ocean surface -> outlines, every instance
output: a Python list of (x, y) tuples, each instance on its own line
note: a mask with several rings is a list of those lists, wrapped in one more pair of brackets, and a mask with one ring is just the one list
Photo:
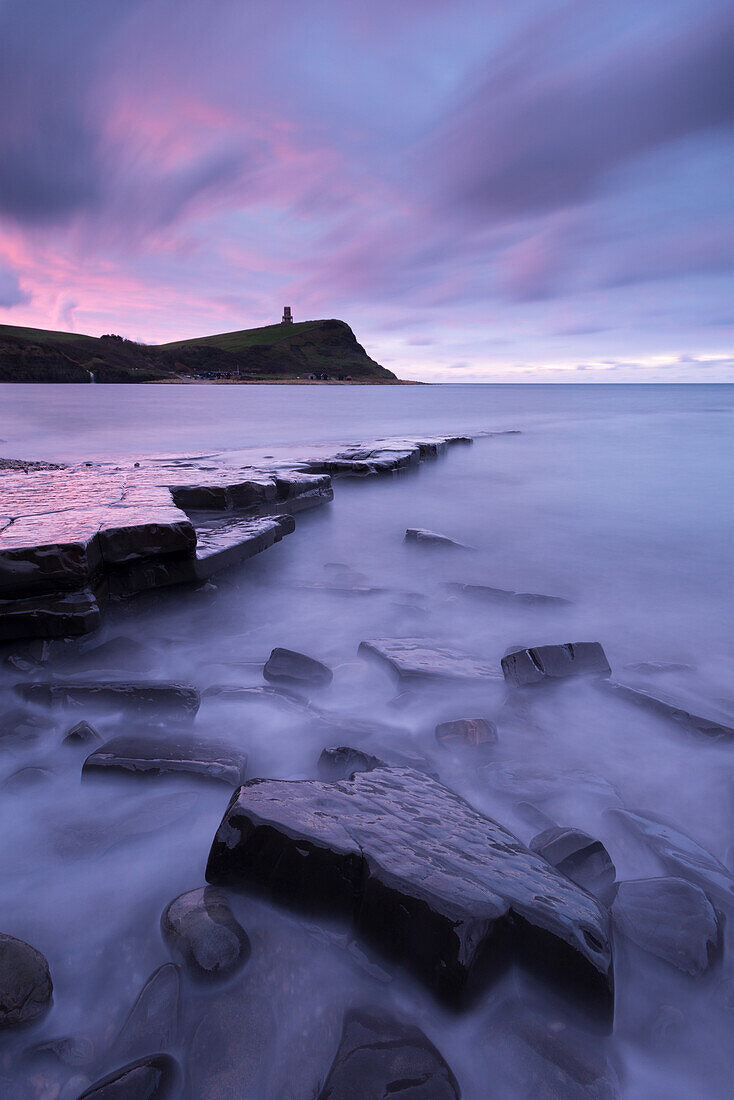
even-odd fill
[[(431, 386), (381, 387), (0, 385), (0, 456), (67, 462), (149, 454), (204, 454), (216, 451), (307, 454), (315, 443), (455, 433), (477, 434), (476, 441), (402, 476), (336, 482), (334, 503), (298, 517), (296, 533), (250, 562), (219, 577), (209, 599), (178, 593), (109, 611), (101, 637), (129, 636), (150, 647), (142, 667), (127, 666), (119, 673), (171, 678), (199, 686), (262, 683), (260, 668), (275, 645), (298, 649), (332, 666), (335, 682), (317, 701), (330, 712), (387, 728), (359, 745), (377, 754), (390, 746), (426, 757), (445, 783), (528, 842), (546, 820), (583, 829), (606, 844), (621, 880), (668, 874), (651, 850), (606, 811), (622, 807), (662, 820), (692, 838), (733, 873), (734, 743), (690, 734), (683, 726), (602, 694), (585, 681), (531, 693), (519, 709), (506, 707), (503, 692), (453, 688), (403, 700), (386, 672), (356, 655), (362, 639), (409, 635), (478, 654), (497, 663), (509, 647), (592, 639), (602, 642), (616, 678), (686, 702), (688, 710), (734, 724), (734, 581), (734, 386)], [(59, 747), (63, 720), (39, 744), (3, 747), (0, 780), (31, 764), (50, 773), (38, 786), (0, 792), (0, 905), (2, 930), (34, 944), (48, 957), (55, 982), (54, 1008), (39, 1026), (0, 1045), (0, 1076), (20, 1084), (45, 1073), (51, 1100), (55, 1081), (114, 1068), (114, 1038), (147, 976), (170, 957), (159, 933), (160, 912), (177, 894), (202, 885), (208, 849), (227, 802), (226, 789), (183, 781), (79, 783), (80, 754)], [(256, 948), (241, 978), (243, 995), (264, 1006), (238, 1090), (196, 1094), (306, 1100), (316, 1094), (335, 1050), (343, 1007), (357, 1002), (389, 1007), (420, 1025), (451, 1065), (466, 1099), (615, 1095), (571, 1086), (537, 1052), (513, 1064), (492, 1044), (493, 1025), (508, 1003), (531, 1005), (565, 1035), (557, 1004), (521, 972), (512, 972), (465, 1013), (449, 1013), (422, 987), (344, 933), (237, 896), (232, 904)], [(613, 1035), (584, 1040), (625, 1099), (664, 1100), (729, 1097), (734, 1076), (734, 975), (730, 913), (719, 956), (704, 974), (691, 977), (619, 936), (615, 937), (616, 1013)], [(250, 776), (313, 778), (324, 737), (289, 714), (210, 695), (196, 718), (199, 731), (232, 738), (248, 751)], [(498, 723), (499, 739), (489, 759), (436, 745), (434, 726), (446, 719), (482, 715)], [(88, 1035), (96, 1052), (95, 1068), (29, 1068), (20, 1052), (42, 1038)], [(456, 594), (451, 581), (566, 597), (569, 606), (495, 604)], [(472, 552), (433, 552), (402, 542), (406, 527), (427, 527), (477, 548)], [(183, 1027), (187, 1052), (218, 991), (186, 988)], [(359, 574), (370, 595), (344, 595), (320, 589), (338, 562)], [(533, 1066), (548, 1085), (545, 1093), (526, 1079)]]

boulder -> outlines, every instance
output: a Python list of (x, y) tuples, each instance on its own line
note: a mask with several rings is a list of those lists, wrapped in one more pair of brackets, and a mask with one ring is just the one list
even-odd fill
[(72, 745), (85, 744), (92, 742), (98, 742), (102, 740), (100, 735), (91, 724), (84, 720), (82, 720), (68, 730), (63, 739), (63, 743)]
[(50, 1006), (53, 988), (47, 961), (41, 953), (27, 943), (0, 932), (0, 1030), (29, 1023), (42, 1015)]
[(690, 975), (696, 975), (709, 968), (719, 945), (720, 931), (716, 912), (702, 889), (679, 878), (668, 878), (629, 880), (620, 883), (612, 911), (614, 927), (641, 948)]
[(435, 737), (437, 742), (445, 747), (468, 746), (474, 747), (490, 745), (497, 743), (497, 728), (495, 724), (483, 718), (476, 718), (472, 719), (459, 719), (438, 724), (435, 728)]
[(595, 896), (605, 906), (610, 906), (614, 900), (617, 889), (615, 880), (616, 872), (614, 864), (602, 843), (578, 829), (552, 826), (544, 830), (532, 839), (529, 846), (563, 874)]
[(161, 928), (163, 936), (170, 948), (181, 960), (189, 972), (198, 979), (213, 980), (229, 977), (246, 964), (251, 952), (250, 942), (246, 933), (233, 916), (227, 898), (223, 891), (207, 887), (182, 894), (168, 905), (161, 916)]
[(438, 993), (456, 1001), (486, 980), (488, 969), (513, 957), (543, 966), (568, 992), (579, 994), (605, 1014), (612, 1006), (612, 963), (607, 914), (594, 898), (567, 879), (500, 825), (476, 811), (459, 796), (429, 776), (407, 768), (377, 768), (338, 782), (254, 780), (244, 785), (232, 799), (213, 842), (207, 868), (207, 881), (224, 885), (259, 885), (276, 897), (301, 906), (353, 918), (357, 929), (423, 976)]
[(388, 1015), (367, 1010), (352, 1010), (345, 1015), (339, 1047), (318, 1100), (376, 1100), (381, 1097), (404, 1096), (416, 1100), (459, 1100), (461, 1093), (452, 1071), (436, 1048), (419, 1028)]
[(472, 550), (474, 548), (443, 535), (434, 532), (426, 529), (410, 529), (406, 529), (404, 541), (431, 548), (454, 548), (464, 550)]
[(263, 676), (268, 681), (292, 687), (324, 687), (329, 685), (333, 678), (332, 670), (319, 661), (298, 652), (282, 648), (274, 648), (263, 669)]
[(671, 874), (681, 876), (702, 887), (706, 894), (721, 900), (727, 906), (734, 904), (734, 877), (728, 868), (689, 836), (669, 825), (642, 814), (614, 807), (607, 810), (606, 814), (624, 825), (646, 842)]
[(95, 1082), (79, 1096), (77, 1100), (172, 1100), (178, 1096), (181, 1076), (178, 1064), (170, 1055), (163, 1053), (156, 1053), (137, 1060), (115, 1070)]
[(181, 979), (180, 967), (172, 963), (166, 963), (158, 968), (148, 979), (140, 992), (113, 1045), (114, 1053), (121, 1058), (131, 1059), (147, 1053), (171, 1051), (179, 1042), (180, 1016)]
[(198, 690), (192, 686), (173, 682), (141, 681), (59, 681), (47, 681), (23, 682), (15, 685), (15, 690), (26, 702), (41, 706), (53, 707), (111, 709), (123, 709), (145, 713), (167, 711), (176, 711), (185, 717), (193, 718), (199, 709), (200, 697)]
[(383, 662), (403, 681), (439, 680), (499, 680), (498, 670), (484, 661), (467, 654), (447, 648), (430, 646), (421, 638), (386, 638), (364, 641), (359, 646), (359, 655), (374, 657)]
[(356, 771), (370, 771), (377, 767), (385, 767), (385, 762), (375, 756), (358, 749), (343, 746), (326, 748), (322, 752), (318, 761), (318, 770), (320, 778), (326, 781), (334, 781), (347, 778)]
[(135, 775), (191, 774), (236, 786), (244, 780), (248, 755), (226, 742), (211, 738), (202, 738), (186, 733), (177, 733), (156, 738), (148, 736), (122, 736), (109, 740), (98, 748), (84, 761), (83, 774), (88, 776), (110, 770)]
[(612, 673), (602, 646), (596, 642), (582, 642), (557, 645), (548, 645), (519, 650), (502, 657), (502, 669), (506, 680), (518, 686), (541, 683), (545, 681), (580, 676), (607, 677)]

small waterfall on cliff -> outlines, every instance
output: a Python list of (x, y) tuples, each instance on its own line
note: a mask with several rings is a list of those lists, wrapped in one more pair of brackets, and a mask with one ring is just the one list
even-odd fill
[(90, 370), (87, 371), (89, 378), (90, 384), (95, 384), (96, 382), (95, 376), (93, 372)]

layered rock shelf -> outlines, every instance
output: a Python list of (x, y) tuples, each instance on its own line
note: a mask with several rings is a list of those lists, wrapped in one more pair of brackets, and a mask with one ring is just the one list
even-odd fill
[(316, 448), (312, 456), (269, 464), (264, 460), (236, 466), (230, 456), (218, 455), (195, 458), (151, 459), (128, 464), (86, 463), (64, 467), (14, 467), (0, 471), (0, 641), (81, 636), (96, 630), (101, 621), (100, 605), (107, 599), (123, 599), (171, 585), (197, 585), (208, 581), (213, 575), (271, 547), (295, 529), (294, 513), (326, 504), (333, 499), (332, 477), (388, 474), (411, 467), (446, 450), (448, 444), (472, 442), (466, 437), (443, 436), (420, 439), (381, 440), (365, 444)]

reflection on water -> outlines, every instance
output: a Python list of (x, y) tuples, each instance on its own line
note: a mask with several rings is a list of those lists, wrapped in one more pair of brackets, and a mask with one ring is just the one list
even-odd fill
[[(382, 667), (356, 655), (362, 640), (389, 636), (417, 636), (498, 663), (508, 647), (586, 639), (602, 641), (616, 677), (683, 696), (698, 713), (716, 712), (733, 724), (731, 531), (732, 391), (728, 387), (287, 389), (286, 388), (90, 388), (102, 425), (94, 427), (78, 387), (16, 387), (16, 417), (1, 428), (3, 451), (29, 458), (85, 457), (80, 451), (194, 449), (431, 431), (521, 428), (522, 434), (483, 439), (397, 478), (338, 483), (333, 505), (299, 517), (296, 534), (241, 568), (217, 578), (216, 592), (162, 597), (117, 607), (105, 619), (104, 634), (84, 644), (124, 635), (141, 643), (98, 671), (105, 676), (175, 678), (207, 690), (217, 685), (262, 685), (261, 666), (276, 645), (303, 651), (335, 670), (333, 683), (313, 695), (314, 705), (338, 718), (336, 743), (327, 728), (267, 698), (206, 693), (194, 727), (204, 736), (226, 738), (249, 753), (248, 774), (281, 778), (314, 778), (319, 752), (328, 744), (345, 743), (350, 721), (363, 723), (351, 740), (380, 757), (391, 749), (422, 756), (445, 783), (528, 842), (548, 821), (576, 826), (605, 843), (621, 880), (667, 874), (652, 849), (605, 811), (621, 807), (671, 822), (731, 869), (732, 744), (691, 735), (681, 726), (598, 692), (587, 682), (529, 691), (508, 702), (502, 685), (402, 692)], [(245, 970), (221, 989), (184, 984), (179, 1050), (195, 1062), (192, 1096), (312, 1097), (332, 1062), (344, 1009), (350, 1003), (379, 1005), (415, 1020), (453, 1068), (465, 1097), (612, 1096), (615, 1079), (622, 1097), (728, 1096), (732, 1071), (733, 976), (726, 943), (714, 967), (695, 979), (617, 937), (615, 1033), (586, 1040), (562, 1008), (520, 971), (506, 975), (468, 1013), (447, 1013), (418, 982), (401, 974), (344, 929), (270, 909), (257, 899), (233, 895), (232, 907), (251, 938), (254, 953)], [(117, 1065), (116, 1036), (148, 975), (171, 958), (158, 930), (164, 906), (181, 892), (203, 886), (206, 855), (230, 793), (226, 787), (179, 777), (165, 781), (105, 777), (79, 783), (86, 746), (61, 745), (65, 730), (86, 716), (104, 737), (133, 727), (125, 716), (38, 712), (44, 721), (29, 736), (2, 736), (0, 781), (31, 765), (40, 770), (32, 783), (0, 791), (0, 930), (31, 942), (48, 957), (55, 983), (54, 1006), (32, 1029), (0, 1040), (0, 1076), (24, 1090), (17, 1095), (54, 1098), (74, 1075), (90, 1080)], [(498, 725), (498, 742), (482, 752), (440, 745), (433, 736), (437, 722), (482, 715)], [(483, 584), (568, 598), (568, 606), (487, 602), (450, 584)], [(93, 1052), (79, 1066), (20, 1052), (49, 1037), (86, 1037)], [(405, 527), (428, 527), (477, 548), (475, 552), (435, 550), (403, 542)], [(534, 1020), (568, 1038), (563, 1066), (532, 1040)], [(3, 669), (4, 687), (19, 677)]]

